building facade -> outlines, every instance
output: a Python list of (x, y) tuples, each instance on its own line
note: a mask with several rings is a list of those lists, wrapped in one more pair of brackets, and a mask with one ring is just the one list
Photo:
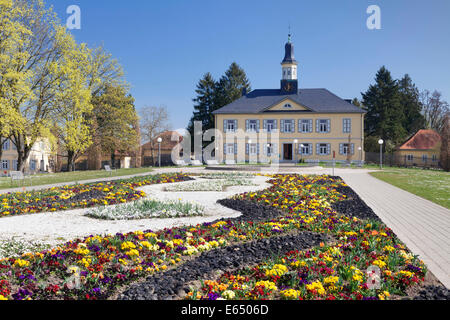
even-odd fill
[(271, 161), (292, 163), (301, 161), (310, 162), (325, 161), (332, 161), (333, 157), (337, 161), (343, 162), (347, 161), (356, 162), (364, 160), (364, 110), (335, 95), (326, 89), (299, 89), (298, 82), (298, 63), (294, 57), (294, 49), (289, 37), (288, 42), (285, 47), (285, 56), (282, 62), (282, 76), (280, 89), (260, 89), (247, 93), (243, 92), (243, 97), (215, 111), (215, 127), (221, 134), (216, 140), (216, 150), (220, 161), (229, 160), (237, 162), (266, 162)]
[[(24, 171), (27, 173), (33, 174), (41, 172), (54, 172), (54, 163), (52, 150), (49, 142), (44, 139), (40, 139), (33, 146), (29, 156), (26, 162)], [(17, 171), (18, 157), (17, 150), (14, 144), (11, 140), (7, 139), (2, 141), (1, 147), (3, 152), (0, 161), (0, 175), (8, 175), (12, 171)]]
[(431, 167), (440, 167), (441, 139), (439, 134), (433, 130), (419, 130), (419, 131), (398, 148), (395, 153), (395, 161), (397, 165), (404, 166)]

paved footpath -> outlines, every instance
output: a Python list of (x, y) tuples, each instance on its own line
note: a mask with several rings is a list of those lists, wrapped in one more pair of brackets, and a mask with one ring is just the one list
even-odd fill
[(348, 185), (367, 203), (389, 228), (393, 230), (399, 238), (413, 253), (418, 255), (425, 263), (429, 269), (446, 287), (450, 289), (450, 210), (377, 179), (366, 173), (349, 174), (349, 173), (340, 175)]

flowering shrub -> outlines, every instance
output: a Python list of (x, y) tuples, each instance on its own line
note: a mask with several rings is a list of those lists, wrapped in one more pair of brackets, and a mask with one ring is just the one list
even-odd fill
[[(93, 236), (69, 242), (63, 246), (41, 252), (24, 254), (19, 258), (0, 259), (0, 298), (20, 300), (31, 299), (104, 299), (114, 293), (117, 287), (178, 265), (188, 257), (236, 242), (256, 240), (305, 230), (326, 233), (336, 238), (335, 243), (319, 246), (310, 250), (281, 253), (255, 266), (242, 269), (233, 273), (226, 273), (216, 281), (204, 280), (200, 288), (194, 288), (186, 297), (191, 299), (386, 299), (393, 295), (403, 295), (408, 286), (422, 281), (426, 272), (424, 264), (411, 254), (389, 229), (379, 221), (369, 221), (340, 215), (331, 208), (332, 203), (346, 198), (335, 189), (345, 184), (340, 180), (325, 176), (275, 175), (271, 181), (273, 186), (265, 190), (243, 194), (236, 197), (281, 209), (285, 214), (269, 221), (253, 221), (231, 220), (200, 224), (194, 227), (180, 227), (153, 232), (149, 230), (130, 233), (102, 236)], [(374, 263), (380, 267), (382, 274), (381, 289), (369, 289), (365, 270)]]
[(200, 216), (204, 214), (205, 208), (200, 205), (195, 203), (172, 200), (160, 201), (152, 199), (144, 199), (132, 203), (120, 205), (113, 207), (103, 207), (95, 208), (87, 212), (86, 216), (93, 218), (109, 220), (126, 220), (139, 219), (162, 218), (170, 218), (196, 216)]
[(60, 211), (77, 208), (84, 208), (102, 205), (110, 205), (123, 203), (137, 200), (145, 196), (144, 192), (136, 190), (137, 187), (153, 184), (174, 182), (192, 180), (187, 175), (179, 173), (180, 174), (173, 174), (151, 175), (142, 177), (89, 184), (58, 187), (45, 190), (0, 194), (0, 217), (31, 213)]

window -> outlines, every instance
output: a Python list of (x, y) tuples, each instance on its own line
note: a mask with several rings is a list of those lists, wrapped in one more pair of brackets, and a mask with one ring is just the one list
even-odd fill
[(354, 144), (342, 143), (344, 144), (340, 144), (340, 149), (339, 153), (342, 155), (354, 154)]
[(1, 164), (1, 168), (4, 170), (9, 170), (9, 160), (2, 160)]
[(249, 132), (259, 132), (259, 120), (255, 120), (251, 119), (253, 120), (246, 120), (246, 131)]
[(408, 155), (407, 156), (407, 161), (413, 161), (414, 160), (414, 156), (410, 154)]
[(277, 129), (277, 120), (264, 120), (264, 128), (267, 132), (271, 132)]
[(351, 133), (351, 119), (347, 118), (346, 118), (344, 119), (343, 120), (343, 132), (346, 133)]
[(285, 103), (284, 108), (292, 108), (292, 105), (290, 104), (286, 104)]
[(294, 133), (295, 131), (295, 127), (294, 120), (281, 120), (281, 124), (282, 132), (287, 133)]
[(320, 119), (316, 120), (316, 131), (319, 133), (326, 133), (330, 132), (330, 120), (326, 119)]
[(321, 144), (317, 144), (317, 149), (316, 151), (317, 155), (329, 155), (330, 153), (330, 144), (322, 143)]
[[(312, 144), (306, 143), (302, 143), (304, 144), (299, 144), (299, 154), (304, 155), (311, 155), (312, 153)], [(303, 147), (300, 146), (304, 145), (303, 146)]]
[(428, 157), (425, 153), (422, 157), (423, 162), (427, 162), (428, 158)]
[(247, 142), (246, 147), (246, 154), (251, 155), (258, 155), (259, 153), (259, 144), (255, 143), (248, 144)]
[(30, 163), (30, 169), (31, 171), (35, 171), (37, 166), (37, 161), (35, 160), (31, 160)]
[(311, 133), (313, 130), (313, 123), (311, 119), (303, 119), (299, 120), (299, 132), (302, 133)]
[(237, 128), (237, 120), (224, 120), (224, 131), (227, 132), (236, 132)]
[(270, 144), (270, 143), (266, 145), (266, 152), (267, 156), (271, 156), (274, 152), (274, 144)]
[(437, 161), (437, 155), (433, 154), (432, 157), (432, 161), (435, 162)]
[(5, 140), (3, 144), (2, 149), (4, 151), (6, 151), (10, 149), (10, 140)]

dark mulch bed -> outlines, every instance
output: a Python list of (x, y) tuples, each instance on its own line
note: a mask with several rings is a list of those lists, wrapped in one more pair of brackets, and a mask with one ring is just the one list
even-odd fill
[(216, 202), (228, 208), (239, 211), (243, 214), (239, 217), (228, 219), (222, 219), (228, 221), (228, 220), (235, 221), (257, 221), (270, 220), (278, 217), (282, 215), (286, 215), (285, 213), (273, 207), (261, 204), (247, 200), (237, 199), (223, 199)]
[(93, 199), (100, 199), (106, 196), (106, 193), (100, 190), (94, 189), (86, 192), (78, 193), (68, 199), (68, 202), (73, 202), (77, 203), (83, 201), (89, 201)]
[(353, 189), (347, 186), (339, 186), (336, 190), (340, 193), (347, 196), (347, 200), (342, 201), (334, 203), (331, 207), (336, 211), (350, 217), (356, 217), (360, 219), (370, 219), (382, 222), (381, 220), (373, 211), (359, 196)]
[(210, 276), (218, 271), (231, 272), (246, 265), (255, 265), (266, 259), (272, 255), (288, 252), (294, 250), (304, 250), (318, 245), (322, 242), (327, 242), (332, 239), (326, 235), (308, 232), (303, 232), (298, 234), (271, 238), (259, 240), (247, 243), (234, 245), (224, 248), (217, 249), (202, 253), (200, 256), (186, 262), (179, 267), (147, 278), (144, 282), (133, 285), (124, 292), (118, 296), (118, 300), (167, 300), (184, 297), (186, 293), (190, 291), (187, 283)]
[(450, 290), (446, 288), (442, 285), (441, 286), (433, 285), (429, 285), (422, 288), (421, 289), (413, 298), (405, 298), (405, 300), (450, 300)]

